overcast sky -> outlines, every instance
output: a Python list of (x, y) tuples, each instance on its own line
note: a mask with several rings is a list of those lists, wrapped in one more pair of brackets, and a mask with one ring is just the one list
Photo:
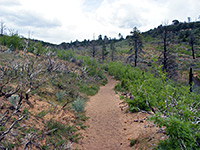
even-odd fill
[(118, 37), (118, 33), (121, 33), (124, 37), (129, 34), (133, 27), (137, 27), (141, 31), (146, 31), (155, 27), (156, 27), (164, 22), (171, 24), (172, 20), (177, 19), (180, 21), (187, 21), (188, 16), (193, 21), (199, 20), (200, 12), (200, 0), (0, 0), (0, 20), (4, 21), (8, 29), (13, 29), (17, 30), (19, 34), (28, 37), (29, 30), (32, 38), (54, 43), (59, 44), (62, 42), (68, 42), (77, 40), (81, 41), (85, 39), (93, 39), (94, 34), (96, 39), (100, 35), (106, 35), (111, 38)]

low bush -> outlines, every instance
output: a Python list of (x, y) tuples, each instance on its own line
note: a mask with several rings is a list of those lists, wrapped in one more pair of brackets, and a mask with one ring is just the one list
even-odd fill
[(19, 101), (19, 96), (18, 95), (14, 95), (8, 98), (9, 100), (9, 101), (13, 107), (16, 107)]
[(137, 141), (134, 139), (130, 139), (130, 147), (131, 147), (135, 145)]
[(73, 50), (69, 49), (70, 50), (58, 50), (56, 51), (57, 57), (64, 60), (68, 60), (69, 61), (75, 57), (75, 52)]
[(72, 110), (73, 108), (76, 112), (80, 113), (78, 112), (83, 112), (85, 107), (85, 100), (79, 97), (72, 103)]
[(23, 42), (19, 35), (17, 34), (13, 34), (9, 36), (8, 35), (4, 35), (1, 37), (0, 38), (0, 43), (5, 46), (8, 46), (6, 47), (13, 49), (11, 50), (21, 49), (23, 46)]
[(97, 93), (99, 89), (98, 85), (92, 84), (93, 85), (82, 84), (80, 87), (80, 92), (87, 94), (88, 96), (92, 96), (96, 94)]
[(47, 122), (47, 127), (49, 131), (53, 131), (49, 133), (50, 137), (47, 137), (46, 144), (46, 145), (53, 144), (55, 148), (59, 148), (59, 150), (61, 146), (62, 147), (65, 143), (66, 145), (68, 141), (76, 142), (80, 139), (79, 134), (76, 133), (77, 131), (74, 126), (66, 125), (62, 124), (58, 122), (56, 122), (52, 120), (51, 120)]
[(56, 100), (58, 101), (62, 101), (65, 97), (66, 94), (65, 91), (61, 91), (57, 93), (56, 94)]

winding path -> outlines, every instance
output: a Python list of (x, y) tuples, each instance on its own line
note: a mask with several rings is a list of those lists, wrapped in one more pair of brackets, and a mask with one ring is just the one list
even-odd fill
[(89, 124), (89, 128), (87, 128), (83, 134), (84, 134), (84, 139), (82, 140), (80, 149), (85, 150), (110, 150), (127, 149), (125, 150), (131, 149), (128, 145), (129, 143), (128, 138), (124, 139), (123, 125), (122, 125), (124, 113), (120, 110), (119, 105), (120, 101), (119, 96), (115, 93), (113, 89), (117, 81), (108, 76), (108, 83), (104, 86), (101, 87), (97, 95), (91, 97), (89, 102), (87, 103), (86, 110), (86, 116), (89, 116), (90, 118), (87, 122), (88, 126)]
[(123, 102), (115, 92), (113, 89), (117, 81), (108, 76), (108, 83), (100, 88), (99, 92), (94, 96), (90, 97), (90, 99), (87, 103), (86, 110), (86, 116), (91, 118), (86, 121), (86, 125), (89, 125), (89, 128), (86, 128), (82, 133), (84, 138), (78, 145), (74, 145), (74, 149), (76, 147), (81, 150), (132, 150), (133, 148), (130, 147), (130, 139), (134, 139), (140, 141), (141, 145), (135, 144), (135, 149), (152, 149), (150, 145), (142, 139), (154, 139), (153, 135), (156, 133), (156, 128), (144, 128), (144, 126), (150, 125), (146, 121), (141, 123), (135, 122), (134, 119), (139, 119), (146, 118), (146, 114), (142, 114), (136, 113), (132, 114), (130, 113), (126, 113), (120, 109), (120, 103)]

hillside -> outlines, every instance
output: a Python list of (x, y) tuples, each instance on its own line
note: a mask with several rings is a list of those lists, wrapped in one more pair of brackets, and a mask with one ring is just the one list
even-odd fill
[[(97, 40), (85, 40), (82, 42), (77, 41), (69, 43), (63, 43), (57, 45), (37, 40), (22, 38), (18, 34), (6, 35), (1, 35), (0, 40), (0, 140), (0, 149), (24, 149), (28, 148), (35, 149), (68, 149), (82, 146), (88, 148), (87, 139), (92, 142), (93, 149), (97, 148), (101, 149), (102, 144), (108, 141), (105, 136), (101, 134), (101, 130), (110, 130), (109, 135), (112, 143), (108, 143), (108, 148), (115, 148), (120, 146), (118, 137), (122, 137), (125, 144), (121, 147), (125, 148), (172, 149), (198, 149), (200, 144), (199, 124), (200, 106), (200, 43), (199, 39), (200, 31), (200, 22), (182, 23), (175, 20), (172, 25), (166, 26), (161, 26), (143, 33), (135, 28), (131, 31), (130, 35), (125, 38), (115, 39), (99, 36)], [(141, 134), (132, 134), (136, 130), (140, 130)], [(100, 120), (99, 124), (96, 123), (95, 119)], [(116, 129), (120, 134), (114, 134)], [(137, 115), (137, 119), (131, 120)], [(147, 131), (147, 135), (142, 134)], [(113, 87), (115, 91), (116, 95), (114, 94)]]
[(1, 121), (0, 119), (1, 131), (0, 137), (1, 143), (1, 148), (4, 149), (3, 147), (10, 148), (17, 148), (22, 149), (26, 148), (37, 149), (52, 149), (65, 147), (69, 147), (73, 142), (77, 142), (82, 137), (76, 132), (79, 130), (85, 128), (84, 122), (87, 118), (83, 111), (87, 95), (93, 95), (97, 92), (100, 85), (107, 82), (104, 76), (97, 68), (91, 74), (86, 70), (84, 70), (84, 63), (78, 66), (77, 64), (57, 59), (55, 56), (48, 55), (44, 56), (37, 56), (33, 54), (18, 50), (14, 52), (5, 47), (1, 47), (0, 62), (1, 74), (0, 87), (1, 85), (0, 96), (1, 97), (0, 106)]
[[(155, 56), (159, 59), (157, 63), (160, 65), (162, 64), (163, 54), (163, 30), (166, 29), (168, 34), (167, 37), (167, 47), (168, 55), (170, 63), (174, 62), (174, 66), (171, 66), (172, 74), (176, 73), (178, 75), (171, 77), (175, 80), (178, 80), (186, 85), (188, 82), (189, 68), (192, 67), (193, 69), (194, 79), (196, 84), (200, 84), (198, 82), (200, 74), (200, 65), (199, 61), (200, 57), (200, 43), (199, 39), (200, 35), (200, 29), (199, 31), (200, 22), (196, 22), (186, 23), (178, 22), (175, 20), (172, 25), (164, 26), (161, 25), (156, 28), (150, 30), (141, 34), (143, 43), (142, 51), (138, 55), (138, 66), (142, 69), (147, 70), (151, 68), (152, 61), (152, 57)], [(106, 36), (97, 40), (89, 41), (77, 42), (72, 45), (69, 49), (73, 50), (77, 53), (83, 55), (87, 55), (92, 56), (93, 50), (95, 46), (96, 59), (101, 62), (102, 60), (102, 42), (104, 41), (106, 46), (106, 50), (108, 53), (106, 57), (106, 61), (112, 61), (112, 51), (114, 52), (114, 61), (121, 61), (127, 63), (129, 57), (132, 55), (132, 58), (134, 58), (134, 52), (129, 50), (134, 49), (134, 45), (130, 45), (131, 39), (130, 35), (124, 39), (122, 38), (118, 40), (116, 39), (112, 39), (108, 40)], [(193, 44), (194, 54), (195, 59), (193, 59), (193, 56), (191, 44), (191, 39)], [(111, 50), (111, 44), (115, 45), (113, 50)], [(133, 66), (133, 61), (131, 62)]]

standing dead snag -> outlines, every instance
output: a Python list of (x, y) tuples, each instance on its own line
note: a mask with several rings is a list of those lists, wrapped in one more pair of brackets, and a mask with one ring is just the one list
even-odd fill
[(96, 56), (97, 51), (95, 39), (93, 39), (92, 44), (92, 57), (95, 58)]
[(195, 49), (194, 51), (195, 38), (193, 34), (190, 35), (189, 43), (191, 47), (193, 59), (195, 59)]
[(3, 35), (6, 28), (6, 26), (3, 20), (2, 19), (0, 23), (1, 31), (1, 35)]
[(177, 68), (178, 66), (176, 62), (176, 56), (172, 54), (171, 50), (170, 49), (170, 43), (172, 42), (173, 38), (173, 34), (171, 30), (165, 25), (163, 26), (161, 25), (159, 30), (158, 31), (159, 34), (161, 34), (162, 44), (163, 49), (161, 54), (159, 58), (160, 66), (161, 64), (163, 65), (162, 70), (162, 71), (167, 73), (167, 75), (169, 78), (174, 77), (177, 75)]
[(114, 41), (111, 41), (110, 47), (111, 51), (111, 61), (114, 61), (114, 57), (115, 53), (116, 50), (114, 45)]
[(192, 91), (193, 78), (192, 68), (190, 66), (189, 79), (190, 91), (191, 93)]
[(131, 59), (134, 55), (134, 59), (135, 67), (137, 66), (138, 59), (138, 55), (141, 51), (142, 52), (143, 43), (142, 42), (142, 38), (139, 30), (135, 27), (133, 30), (134, 31), (131, 31), (132, 36), (130, 38), (131, 42), (130, 40), (130, 45), (133, 45), (135, 51), (134, 52), (133, 54), (132, 49), (133, 51), (132, 47), (129, 52), (131, 54), (128, 58), (127, 61), (131, 62), (133, 60)]

